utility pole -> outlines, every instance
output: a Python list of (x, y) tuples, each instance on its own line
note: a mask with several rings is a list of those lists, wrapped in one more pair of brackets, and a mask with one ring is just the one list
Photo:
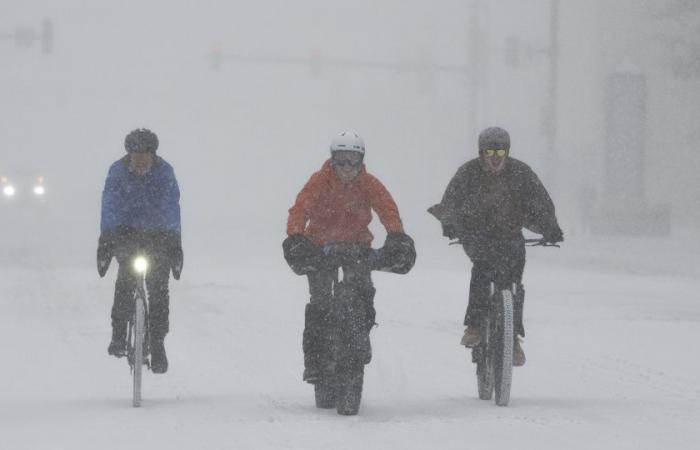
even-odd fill
[(556, 176), (556, 172), (559, 162), (559, 153), (557, 149), (557, 118), (558, 84), (559, 48), (559, 12), (560, 4), (559, 0), (551, 0), (550, 7), (550, 32), (549, 55), (549, 79), (547, 115), (546, 118), (547, 154), (544, 159), (545, 161), (545, 172), (548, 182), (551, 186), (550, 191), (553, 191), (557, 183)]
[(468, 129), (472, 130), (470, 143), (476, 142), (476, 137), (478, 133), (479, 119), (479, 109), (480, 97), (479, 92), (481, 67), (481, 53), (480, 46), (481, 42), (480, 23), (481, 0), (472, 0), (471, 5), (471, 9), (469, 30), (469, 69), (467, 73), (468, 78), (469, 104), (469, 120)]
[(23, 48), (30, 48), (34, 46), (38, 43), (43, 54), (51, 54), (53, 50), (54, 30), (53, 22), (45, 18), (41, 24), (38, 31), (31, 27), (18, 27), (12, 32), (0, 32), (0, 40), (9, 41), (13, 42), (16, 47)]

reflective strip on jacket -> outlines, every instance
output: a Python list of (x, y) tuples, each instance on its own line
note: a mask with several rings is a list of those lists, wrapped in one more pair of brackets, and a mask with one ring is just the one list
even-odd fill
[(337, 177), (329, 159), (324, 164), (321, 170), (313, 174), (296, 198), (296, 202), (289, 210), (287, 229), (288, 235), (303, 233), (319, 246), (328, 242), (371, 242), (373, 238), (368, 226), (372, 219), (371, 210), (375, 211), (388, 233), (404, 231), (398, 209), (392, 197), (382, 183), (375, 177), (367, 173), (363, 165), (357, 177), (347, 184), (343, 184)]

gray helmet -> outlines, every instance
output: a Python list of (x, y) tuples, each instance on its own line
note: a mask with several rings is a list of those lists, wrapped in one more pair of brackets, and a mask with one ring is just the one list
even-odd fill
[(126, 136), (124, 144), (125, 148), (128, 153), (144, 153), (149, 152), (155, 154), (159, 144), (156, 134), (149, 130), (144, 128), (140, 128), (132, 131)]
[(490, 127), (483, 130), (480, 134), (478, 140), (479, 152), (482, 152), (487, 149), (501, 149), (510, 150), (510, 138), (508, 133), (505, 129), (498, 127)]

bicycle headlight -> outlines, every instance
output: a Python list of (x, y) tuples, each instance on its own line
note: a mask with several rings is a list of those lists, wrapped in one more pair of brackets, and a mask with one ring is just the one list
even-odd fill
[(147, 271), (148, 267), (148, 262), (145, 257), (141, 256), (138, 256), (134, 261), (133, 266), (135, 271), (140, 274), (144, 274)]

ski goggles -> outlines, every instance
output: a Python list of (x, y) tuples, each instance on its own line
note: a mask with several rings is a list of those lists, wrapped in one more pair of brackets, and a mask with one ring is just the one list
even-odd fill
[(487, 157), (494, 157), (492, 156), (505, 157), (509, 151), (505, 149), (488, 149), (483, 151), (483, 154)]
[(333, 158), (332, 160), (332, 164), (337, 167), (343, 167), (348, 166), (352, 168), (356, 168), (360, 166), (362, 163), (362, 159), (357, 160), (351, 159), (339, 159)]

